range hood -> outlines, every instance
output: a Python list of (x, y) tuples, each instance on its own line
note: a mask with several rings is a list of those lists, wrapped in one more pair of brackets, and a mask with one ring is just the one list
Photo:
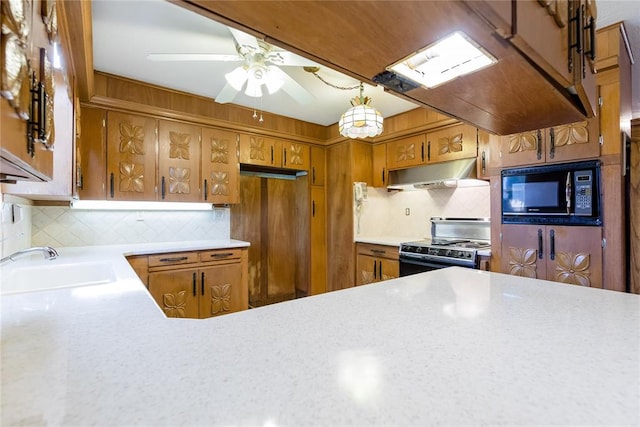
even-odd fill
[(392, 171), (389, 172), (389, 182), (388, 189), (403, 190), (430, 189), (437, 189), (476, 186), (488, 186), (489, 182), (477, 179), (477, 169), (476, 158), (467, 158), (405, 169)]

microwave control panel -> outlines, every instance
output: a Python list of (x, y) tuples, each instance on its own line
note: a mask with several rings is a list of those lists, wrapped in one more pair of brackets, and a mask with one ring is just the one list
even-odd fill
[(591, 216), (593, 212), (593, 208), (592, 204), (594, 187), (593, 182), (593, 172), (589, 169), (584, 171), (576, 171), (574, 174), (575, 207), (574, 214), (582, 216)]

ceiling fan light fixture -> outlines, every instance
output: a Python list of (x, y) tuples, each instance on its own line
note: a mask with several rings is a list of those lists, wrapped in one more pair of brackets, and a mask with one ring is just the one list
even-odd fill
[(278, 72), (282, 72), (276, 67), (272, 66), (268, 66), (268, 72), (265, 80), (265, 84), (267, 88), (268, 93), (272, 95), (282, 88), (284, 84), (284, 79), (280, 76)]
[(242, 66), (236, 68), (232, 71), (226, 74), (225, 73), (225, 78), (228, 83), (237, 91), (241, 91), (248, 77), (247, 70)]
[(261, 97), (262, 95), (262, 88), (261, 90), (262, 81), (255, 79), (253, 76), (249, 75), (249, 77), (247, 81), (247, 86), (245, 90), (245, 94), (248, 96), (253, 97)]
[(378, 110), (370, 106), (371, 98), (362, 96), (363, 86), (361, 83), (360, 88), (360, 96), (354, 97), (351, 101), (352, 107), (343, 113), (339, 121), (339, 131), (341, 135), (350, 138), (359, 138), (374, 137), (380, 135), (383, 131), (383, 117)]

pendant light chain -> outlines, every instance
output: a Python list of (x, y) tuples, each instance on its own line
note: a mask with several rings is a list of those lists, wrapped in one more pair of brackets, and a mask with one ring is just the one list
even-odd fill
[(305, 71), (307, 71), (314, 75), (316, 77), (325, 84), (336, 89), (343, 90), (354, 90), (360, 88), (360, 84), (359, 84), (355, 86), (350, 86), (348, 87), (335, 85), (331, 83), (326, 80), (315, 71), (307, 70), (307, 68), (312, 68), (310, 67), (305, 67)]

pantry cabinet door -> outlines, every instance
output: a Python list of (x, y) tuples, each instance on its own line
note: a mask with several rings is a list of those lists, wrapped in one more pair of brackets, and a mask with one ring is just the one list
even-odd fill
[(545, 236), (545, 226), (539, 225), (503, 224), (501, 229), (502, 235), (501, 272), (506, 274), (541, 279), (546, 279), (546, 267), (545, 260), (547, 256), (544, 242)]
[(241, 281), (242, 275), (242, 266), (240, 263), (223, 264), (199, 269), (200, 281), (200, 297), (199, 310), (200, 318), (206, 318), (230, 313), (247, 309), (248, 305), (248, 296), (243, 290)]
[(577, 285), (602, 288), (602, 260), (603, 256), (602, 243), (602, 227), (551, 226), (547, 226), (547, 234), (548, 248), (547, 279), (559, 282)]
[(158, 154), (159, 164), (159, 174), (160, 200), (174, 202), (196, 202), (201, 201), (201, 195), (199, 187), (200, 179), (200, 127), (182, 123), (160, 120), (159, 125), (159, 150)]
[(198, 279), (197, 270), (179, 270), (156, 272), (149, 273), (148, 277), (149, 291), (158, 305), (163, 311), (167, 317), (190, 318), (198, 318), (199, 314), (198, 301)]
[(157, 121), (149, 117), (113, 112), (109, 111), (107, 115), (107, 175), (106, 179), (108, 188), (107, 195), (107, 200), (116, 200), (151, 201), (156, 200), (156, 153), (157, 137), (156, 133)]
[(326, 169), (325, 162), (326, 156), (324, 147), (314, 147), (316, 146), (310, 148), (311, 164), (311, 186), (325, 186), (325, 173)]
[(435, 132), (431, 132), (426, 135), (427, 144), (426, 153), (426, 158), (428, 163), (434, 163), (465, 158), (477, 157), (477, 129), (469, 125), (457, 125)]
[(209, 128), (202, 128), (202, 191), (204, 201), (215, 204), (234, 204), (240, 202), (240, 178), (238, 152), (238, 133)]

